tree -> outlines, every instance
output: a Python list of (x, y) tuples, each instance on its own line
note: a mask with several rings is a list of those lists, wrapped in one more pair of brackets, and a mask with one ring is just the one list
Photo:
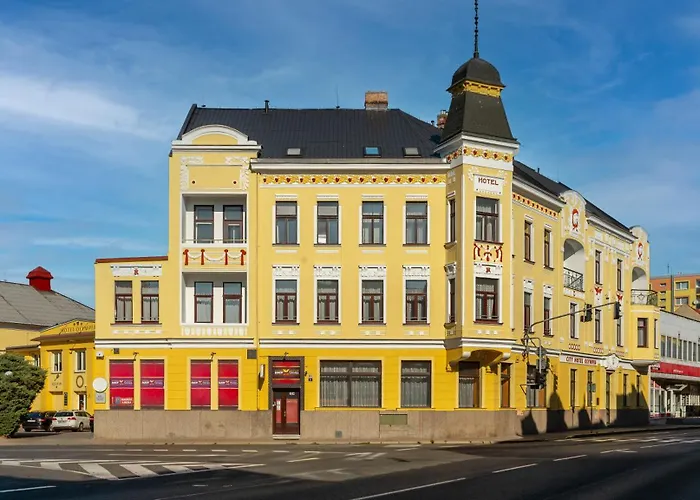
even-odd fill
[(13, 354), (0, 354), (0, 436), (8, 436), (18, 428), (21, 416), (27, 412), (39, 392), (43, 389), (46, 378), (46, 371), (38, 367), (29, 364), (23, 357)]

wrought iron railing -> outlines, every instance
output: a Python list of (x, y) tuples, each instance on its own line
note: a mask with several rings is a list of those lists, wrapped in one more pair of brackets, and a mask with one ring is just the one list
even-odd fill
[(636, 289), (632, 289), (630, 295), (630, 300), (633, 305), (647, 305), (658, 306), (658, 295), (656, 291), (650, 290)]
[(564, 286), (571, 289), (583, 292), (584, 291), (583, 284), (583, 274), (573, 270), (566, 268), (564, 268), (563, 278), (564, 282)]

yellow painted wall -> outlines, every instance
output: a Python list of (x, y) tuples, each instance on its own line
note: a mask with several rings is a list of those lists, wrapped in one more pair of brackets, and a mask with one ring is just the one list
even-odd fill
[(28, 329), (5, 327), (0, 327), (0, 353), (5, 352), (6, 348), (12, 346), (19, 346), (30, 345), (32, 344), (31, 339), (36, 337), (41, 328), (32, 329)]

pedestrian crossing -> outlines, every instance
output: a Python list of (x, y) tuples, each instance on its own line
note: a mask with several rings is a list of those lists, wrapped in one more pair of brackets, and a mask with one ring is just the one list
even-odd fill
[(90, 476), (97, 479), (108, 480), (118, 480), (144, 478), (159, 476), (221, 470), (244, 469), (264, 466), (266, 464), (228, 462), (224, 463), (189, 461), (158, 461), (132, 460), (126, 461), (102, 459), (96, 460), (46, 459), (37, 459), (29, 460), (21, 458), (13, 459), (0, 459), (0, 466), (21, 467), (35, 468)]

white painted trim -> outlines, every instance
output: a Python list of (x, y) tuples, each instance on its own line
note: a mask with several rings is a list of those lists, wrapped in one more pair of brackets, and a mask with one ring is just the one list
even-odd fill
[(316, 197), (317, 201), (339, 201), (339, 195), (335, 194), (317, 194)]
[(359, 270), (358, 277), (359, 281), (358, 296), (358, 315), (359, 323), (363, 324), (362, 307), (363, 306), (362, 299), (363, 280), (372, 281), (378, 280), (382, 282), (383, 291), (382, 289), (383, 298), (382, 302), (383, 306), (382, 317), (383, 315), (383, 325), (387, 325), (387, 281), (386, 266), (376, 265), (378, 266), (359, 266)]
[(427, 201), (427, 214), (426, 235), (426, 244), (430, 246), (431, 238), (430, 236), (431, 232), (431, 209), (430, 205)]
[(279, 193), (275, 194), (275, 201), (297, 201), (298, 199), (298, 195), (296, 194), (290, 194)]
[[(318, 241), (318, 201), (315, 205), (314, 203), (313, 212), (313, 225), (314, 243), (316, 244), (320, 243)], [(299, 232), (301, 231), (296, 231)]]
[[(299, 189), (310, 189), (317, 190), (323, 186), (316, 184), (282, 184), (266, 183), (259, 186), (260, 189), (273, 189), (277, 190), (284, 189), (294, 189), (295, 191)], [(366, 184), (361, 187), (370, 191), (375, 190), (380, 190), (384, 192), (391, 189), (399, 189), (403, 190), (414, 187), (413, 186), (401, 184)], [(428, 185), (414, 186), (423, 189), (438, 189), (442, 191), (445, 189), (446, 184), (443, 182)], [(334, 184), (330, 185), (335, 189), (345, 189), (350, 188), (356, 190), (359, 186), (355, 184)], [(226, 193), (229, 191), (220, 191), (216, 194)], [(242, 190), (240, 193), (244, 193)], [(192, 193), (196, 194), (200, 193)]]
[[(314, 324), (318, 323), (318, 286), (317, 288), (318, 281), (336, 281), (338, 292), (337, 306), (338, 323), (342, 325), (342, 283), (341, 281), (342, 271), (340, 266), (318, 265), (314, 265)], [(325, 273), (329, 274), (326, 276), (322, 275)]]
[[(272, 282), (272, 319), (272, 324), (276, 324), (276, 281), (281, 280), (288, 280), (296, 282), (296, 323), (300, 323), (300, 269), (298, 265), (273, 265)], [(287, 273), (284, 272), (286, 269)]]
[(218, 347), (219, 348), (237, 348), (248, 349), (256, 347), (254, 338), (236, 340), (215, 338), (203, 338), (195, 341), (188, 339), (169, 338), (165, 339), (95, 339), (95, 348), (108, 349), (112, 348), (137, 349), (149, 348), (153, 349), (172, 348), (181, 348), (185, 349)]
[(407, 207), (405, 202), (402, 206), (402, 244), (406, 245), (407, 241), (407, 233), (406, 229), (407, 223)]
[(338, 205), (338, 245), (342, 245), (342, 235), (343, 231), (342, 218), (342, 207), (340, 203)]
[(383, 228), (382, 239), (381, 244), (386, 245), (386, 244), (388, 240), (387, 228), (388, 208), (386, 203), (382, 200), (382, 220)]
[(252, 152), (261, 150), (263, 146), (257, 145), (192, 145), (188, 144), (184, 145), (178, 144), (172, 144), (171, 148), (174, 152), (183, 153), (191, 152), (194, 153), (211, 153), (231, 151), (241, 152), (242, 151)]
[[(459, 270), (460, 278), (455, 280), (456, 286), (459, 282), (458, 288), (459, 292), (457, 296), (461, 307), (461, 315), (459, 321), (463, 326), (466, 319), (466, 302), (465, 298), (468, 297), (466, 290), (466, 272), (467, 268), (466, 263), (466, 244), (461, 244), (461, 260), (462, 264)], [(466, 206), (465, 201), (466, 185), (464, 172), (462, 172), (461, 179), (461, 201), (458, 212), (461, 220), (461, 234), (456, 236), (455, 241), (467, 241), (466, 234)], [(457, 230), (457, 223), (455, 223), (455, 230)], [(473, 269), (469, 269), (473, 276)], [(455, 317), (456, 322), (459, 320)]]
[(588, 222), (594, 225), (606, 230), (616, 236), (630, 243), (634, 243), (636, 240), (635, 236), (630, 233), (625, 233), (600, 219), (594, 216), (587, 216), (586, 218)]
[(415, 265), (403, 265), (402, 290), (402, 296), (403, 300), (402, 313), (402, 323), (407, 325), (406, 308), (406, 280), (426, 281), (426, 318), (428, 326), (431, 322), (431, 295), (430, 266), (428, 265), (421, 266)]
[(385, 339), (315, 339), (311, 340), (307, 339), (270, 339), (260, 338), (260, 347), (267, 348), (302, 348), (321, 349), (327, 348), (350, 349), (365, 348), (398, 349), (410, 348), (421, 349), (445, 349), (444, 340), (426, 339), (403, 340)]
[(513, 179), (513, 192), (523, 195), (556, 211), (560, 211), (566, 204), (566, 203), (546, 192), (514, 176)]

